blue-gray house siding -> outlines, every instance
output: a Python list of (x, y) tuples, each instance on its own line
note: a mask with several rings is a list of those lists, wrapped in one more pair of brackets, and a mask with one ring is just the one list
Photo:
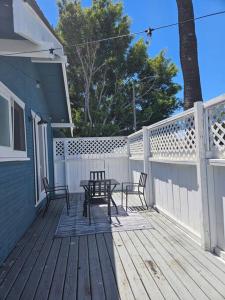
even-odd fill
[[(51, 115), (48, 102), (46, 98), (46, 91), (43, 84), (40, 84), (40, 88), (36, 87), (36, 79), (41, 83), (45, 80), (43, 71), (40, 75), (39, 68), (41, 67), (31, 62), (30, 58), (0, 57), (0, 80), (15, 94), (25, 103), (25, 110), (26, 132), (27, 143), (28, 161), (0, 162), (0, 252), (0, 263), (3, 261), (15, 245), (18, 240), (24, 233), (28, 227), (33, 221), (38, 210), (35, 206), (35, 181), (33, 137), (32, 123), (29, 118), (31, 114), (31, 108), (34, 112), (38, 112), (46, 118)], [(50, 124), (48, 127), (49, 176), (52, 183), (53, 181), (53, 163), (52, 138)], [(55, 94), (55, 104), (59, 100)]]

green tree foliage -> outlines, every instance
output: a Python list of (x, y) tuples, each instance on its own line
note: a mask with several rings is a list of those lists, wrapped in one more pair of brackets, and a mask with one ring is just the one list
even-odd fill
[(59, 3), (60, 20), (57, 27), (57, 31), (64, 45), (66, 54), (69, 62), (68, 73), (71, 101), (73, 105), (73, 117), (76, 128), (76, 134), (82, 136), (97, 136), (126, 134), (132, 132), (134, 127), (134, 114), (137, 120), (137, 129), (167, 117), (177, 109), (180, 104), (176, 96), (180, 87), (172, 81), (177, 72), (177, 68), (165, 55), (163, 51), (153, 58), (148, 57), (147, 46), (142, 38), (135, 43), (131, 35), (126, 37), (93, 43), (93, 41), (119, 35), (126, 35), (130, 33), (130, 20), (123, 12), (123, 6), (121, 2), (115, 3), (111, 0), (94, 0), (92, 6), (87, 8), (82, 7), (80, 1), (72, 1), (64, 0)]

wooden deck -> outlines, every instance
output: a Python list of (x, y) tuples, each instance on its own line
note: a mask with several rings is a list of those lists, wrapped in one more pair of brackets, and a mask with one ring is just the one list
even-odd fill
[(114, 300), (121, 299), (133, 300), (131, 299), (161, 299), (225, 299), (225, 264), (218, 258), (204, 251), (172, 223), (156, 212), (146, 212), (145, 215), (153, 225), (154, 229), (111, 233), (74, 237), (61, 238), (53, 239), (54, 233), (63, 204), (59, 201), (51, 205), (50, 209), (45, 218), (38, 217), (30, 228), (19, 242), (3, 265), (0, 269), (0, 299), (25, 300), (40, 299), (75, 299), (82, 300), (91, 299), (95, 300), (110, 299)]

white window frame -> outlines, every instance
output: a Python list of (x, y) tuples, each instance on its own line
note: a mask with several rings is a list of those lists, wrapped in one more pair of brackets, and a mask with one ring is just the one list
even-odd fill
[(49, 181), (49, 169), (48, 148), (47, 128), (47, 124), (39, 125), (38, 124), (38, 122), (42, 119), (33, 111), (31, 111), (31, 113), (33, 121), (33, 139), (35, 139), (33, 142), (34, 144), (34, 155), (35, 175), (35, 207), (36, 207), (45, 199), (46, 195), (44, 190), (41, 190), (41, 185), (40, 164), (39, 143), (39, 141), (38, 126), (41, 126), (42, 131), (44, 140), (43, 144), (44, 162), (44, 171), (45, 175), (48, 179)]
[[(25, 103), (21, 100), (10, 90), (0, 81), (0, 96), (1, 96), (7, 101), (8, 101), (9, 124), (9, 128), (10, 146), (0, 146), (0, 162), (3, 161), (11, 161), (30, 160), (27, 156), (27, 143), (26, 132), (25, 111)], [(12, 108), (14, 104), (15, 101), (23, 110), (24, 114), (24, 125), (25, 145), (25, 151), (15, 150), (14, 151), (13, 138), (13, 127), (14, 127), (12, 123)]]

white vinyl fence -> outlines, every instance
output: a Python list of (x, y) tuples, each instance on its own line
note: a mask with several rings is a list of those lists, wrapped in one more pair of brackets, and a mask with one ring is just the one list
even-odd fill
[(102, 137), (100, 138), (80, 138), (64, 139), (58, 138), (54, 139), (54, 168), (55, 184), (67, 184), (71, 193), (79, 192), (83, 191), (80, 185), (80, 180), (85, 179), (89, 179), (90, 171), (99, 170), (105, 170), (107, 178), (116, 178), (119, 182), (128, 181), (128, 172), (129, 168), (128, 163), (128, 158), (127, 137)]
[(150, 206), (154, 206), (159, 212), (164, 214), (200, 243), (203, 248), (222, 253), (225, 249), (225, 94), (206, 103), (196, 102), (194, 108), (147, 127), (127, 137), (60, 139), (54, 139), (55, 169), (55, 183), (68, 183), (71, 192), (81, 191), (79, 184), (80, 179), (88, 179), (90, 170), (105, 170), (107, 177), (115, 178), (120, 182), (130, 180), (137, 183), (141, 171), (148, 174), (146, 190), (146, 197)]

